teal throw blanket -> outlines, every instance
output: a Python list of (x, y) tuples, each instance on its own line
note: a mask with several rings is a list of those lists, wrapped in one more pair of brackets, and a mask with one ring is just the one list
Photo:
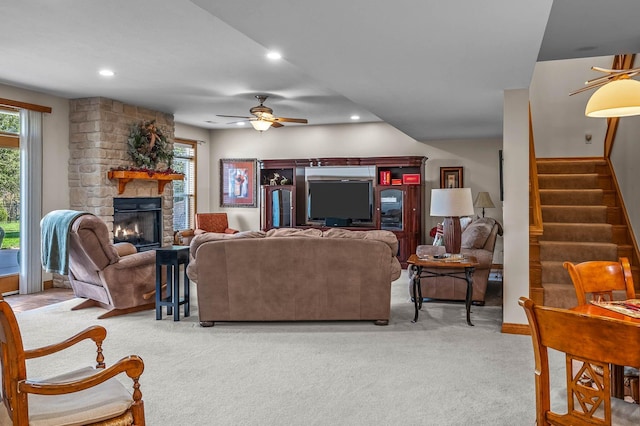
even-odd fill
[(41, 260), (43, 268), (48, 272), (52, 272), (64, 275), (68, 275), (68, 259), (69, 231), (72, 223), (77, 217), (91, 213), (72, 210), (55, 210), (44, 216), (40, 223), (41, 229)]

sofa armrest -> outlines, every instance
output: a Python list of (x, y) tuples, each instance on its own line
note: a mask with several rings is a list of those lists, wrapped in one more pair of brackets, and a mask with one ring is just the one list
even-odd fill
[(476, 257), (477, 261), (478, 261), (479, 265), (476, 269), (490, 269), (492, 264), (493, 252), (488, 250), (482, 249), (461, 249), (462, 253), (466, 256), (472, 256)]

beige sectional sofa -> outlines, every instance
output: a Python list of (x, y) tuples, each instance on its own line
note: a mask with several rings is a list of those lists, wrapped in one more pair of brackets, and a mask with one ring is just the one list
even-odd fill
[(396, 257), (398, 242), (394, 234), (383, 230), (362, 231), (305, 229), (286, 228), (267, 232), (255, 231), (226, 234), (209, 233), (196, 236), (190, 244), (191, 259), (187, 271), (189, 278), (197, 283), (198, 314), (201, 326), (212, 326), (217, 321), (373, 320), (380, 325), (387, 325), (390, 315), (391, 282), (400, 277), (401, 267)]
[[(464, 230), (462, 234), (461, 253), (466, 256), (475, 256), (479, 263), (473, 275), (473, 288), (472, 301), (477, 304), (484, 304), (488, 280), (493, 260), (493, 254), (497, 236), (503, 233), (502, 226), (494, 218), (478, 218), (470, 223)], [(421, 286), (423, 298), (443, 300), (455, 300), (462, 301), (466, 300), (466, 293), (467, 285), (465, 280), (445, 276), (421, 278)], [(421, 257), (445, 254), (445, 246), (421, 245), (416, 248), (416, 254)], [(464, 277), (464, 269), (460, 269), (461, 275)], [(411, 294), (411, 285), (409, 285), (409, 293)]]

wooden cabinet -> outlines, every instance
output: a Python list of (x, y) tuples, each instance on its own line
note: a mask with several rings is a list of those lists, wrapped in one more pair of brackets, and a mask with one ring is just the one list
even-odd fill
[(294, 226), (295, 212), (295, 187), (291, 185), (281, 186), (265, 186), (262, 188), (263, 192), (263, 203), (265, 210), (264, 220), (262, 228), (265, 229), (288, 227)]
[(383, 229), (391, 231), (397, 236), (399, 243), (398, 257), (404, 267), (409, 256), (415, 252), (418, 245), (422, 243), (423, 234), (424, 172), (426, 157), (419, 156), (387, 157), (292, 159), (262, 160), (260, 173), (261, 195), (261, 229), (266, 231), (273, 228), (290, 227), (313, 227), (326, 228), (325, 224), (307, 223), (306, 175), (312, 170), (314, 175), (322, 174), (322, 167), (330, 168), (341, 167), (366, 167), (372, 173), (367, 177), (373, 182), (373, 223), (360, 226), (350, 226), (346, 229)]

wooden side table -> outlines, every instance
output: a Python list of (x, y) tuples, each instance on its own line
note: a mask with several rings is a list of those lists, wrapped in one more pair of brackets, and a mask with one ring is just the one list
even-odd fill
[[(189, 280), (186, 273), (186, 269), (189, 263), (189, 246), (170, 246), (156, 249), (156, 289), (155, 296), (156, 320), (162, 319), (162, 307), (167, 306), (167, 315), (174, 314), (174, 321), (179, 321), (179, 317), (180, 305), (184, 305), (184, 317), (190, 317), (190, 307)], [(166, 267), (167, 284), (166, 297), (162, 298), (162, 266)], [(180, 290), (179, 286), (180, 278), (179, 273), (180, 269), (180, 265), (184, 265), (184, 280), (183, 299), (180, 298)]]
[[(467, 288), (465, 301), (466, 311), (466, 318), (468, 326), (473, 326), (470, 317), (470, 311), (472, 298), (473, 282), (473, 273), (475, 269), (479, 264), (476, 258), (472, 256), (457, 260), (428, 258), (430, 259), (422, 259), (415, 254), (412, 254), (407, 261), (409, 268), (412, 285), (412, 295), (414, 299), (415, 312), (413, 322), (417, 322), (419, 311), (422, 307), (423, 301), (421, 287), (421, 277), (446, 276), (465, 280), (467, 284)], [(459, 270), (464, 269), (464, 271)]]

